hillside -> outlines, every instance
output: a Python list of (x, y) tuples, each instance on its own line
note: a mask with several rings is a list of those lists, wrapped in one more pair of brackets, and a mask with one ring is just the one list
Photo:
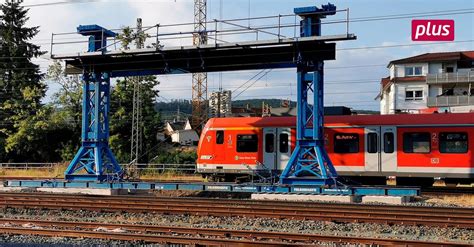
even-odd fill
[[(172, 100), (169, 102), (157, 102), (154, 107), (161, 113), (164, 120), (171, 120), (176, 117), (179, 108), (180, 117), (190, 117), (192, 110), (191, 100)], [(232, 102), (232, 106), (237, 107), (246, 107), (247, 105), (252, 108), (260, 108), (263, 102), (273, 108), (280, 107), (282, 99), (247, 99), (245, 100), (237, 100)], [(379, 114), (379, 111), (365, 110), (353, 110), (359, 114)], [(292, 107), (296, 106), (296, 101), (291, 101), (290, 103)]]

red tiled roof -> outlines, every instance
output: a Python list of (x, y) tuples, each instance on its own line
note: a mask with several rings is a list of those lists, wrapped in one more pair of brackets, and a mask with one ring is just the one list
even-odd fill
[(474, 51), (464, 51), (466, 52), (461, 52), (463, 57), (464, 57), (468, 60), (470, 59), (474, 59)]
[(396, 77), (391, 81), (398, 82), (405, 82), (422, 81), (426, 81), (426, 76), (409, 76), (405, 77)]
[(381, 83), (382, 89), (386, 87), (391, 81), (390, 82), (390, 77), (386, 77), (381, 79)]
[(473, 60), (474, 58), (474, 51), (460, 51), (458, 52), (447, 52), (431, 53), (427, 53), (419, 55), (401, 59), (391, 61), (389, 64), (412, 63), (424, 62), (447, 61), (469, 60)]
[(377, 96), (375, 99), (376, 99), (382, 96), (382, 94), (392, 83), (407, 82), (415, 82), (419, 81), (423, 82), (426, 81), (426, 77), (424, 76), (410, 76), (408, 77), (396, 77), (391, 80), (390, 81), (390, 77), (382, 78), (381, 81), (381, 91)]
[(409, 82), (426, 81), (426, 77), (424, 76), (409, 76), (407, 77), (396, 77), (392, 79), (389, 78), (391, 77), (386, 77), (381, 79), (381, 87), (383, 91), (390, 85), (395, 82)]

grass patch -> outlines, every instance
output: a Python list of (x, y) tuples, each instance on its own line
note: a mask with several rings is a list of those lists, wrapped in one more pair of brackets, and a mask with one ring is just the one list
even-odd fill
[(426, 202), (441, 204), (452, 205), (458, 205), (463, 206), (474, 207), (474, 195), (468, 194), (464, 194), (460, 195), (450, 195), (438, 196), (428, 199)]
[[(11, 177), (34, 178), (57, 178), (59, 179), (64, 178), (64, 172), (67, 168), (68, 164), (64, 162), (64, 164), (55, 165), (50, 169), (40, 169), (36, 168), (24, 169), (0, 169), (0, 177)], [(173, 181), (196, 181), (200, 182), (204, 181), (201, 175), (195, 174), (184, 173), (176, 170), (168, 170), (164, 172), (159, 171), (149, 169), (151, 170), (141, 170), (139, 175), (139, 179), (150, 180)]]
[(201, 175), (184, 173), (179, 171), (173, 170), (169, 170), (162, 172), (160, 172), (156, 170), (145, 170), (140, 173), (140, 179), (152, 180), (173, 181), (200, 181), (200, 182), (204, 181), (204, 180)]
[(63, 163), (63, 164), (54, 165), (52, 168), (48, 169), (39, 168), (23, 169), (0, 169), (0, 177), (21, 177), (44, 178), (60, 178), (64, 177), (64, 172), (66, 169), (68, 164), (67, 163)]

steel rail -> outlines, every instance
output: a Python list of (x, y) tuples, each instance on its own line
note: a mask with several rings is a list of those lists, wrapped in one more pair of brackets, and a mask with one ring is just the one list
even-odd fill
[(207, 203), (197, 202), (192, 199), (185, 199), (178, 202), (164, 203), (130, 203), (126, 200), (113, 202), (97, 200), (93, 199), (88, 201), (83, 198), (79, 199), (74, 197), (52, 199), (41, 198), (41, 196), (35, 198), (9, 197), (0, 197), (0, 207), (6, 208), (10, 207), (50, 209), (83, 209), (95, 211), (114, 212), (120, 211), (133, 212), (146, 212), (182, 214), (226, 216), (264, 217), (269, 218), (281, 218), (343, 222), (362, 222), (410, 225), (423, 225), (447, 227), (458, 227), (470, 229), (474, 229), (474, 221), (473, 210), (457, 213), (451, 208), (448, 212), (442, 213), (438, 210), (431, 211), (426, 211), (426, 208), (420, 208), (425, 211), (417, 212), (415, 208), (409, 206), (410, 211), (394, 212), (391, 210), (381, 209), (377, 210), (364, 208), (367, 205), (352, 205), (352, 208), (337, 208), (320, 203), (319, 208), (287, 206), (286, 207), (257, 204), (241, 205), (234, 201), (234, 204), (223, 205), (219, 205), (211, 201)]
[(270, 211), (250, 209), (251, 210), (228, 208), (222, 209), (218, 209), (211, 207), (203, 208), (198, 205), (179, 207), (180, 208), (167, 206), (161, 207), (140, 207), (101, 205), (93, 204), (69, 203), (43, 203), (39, 204), (31, 203), (17, 203), (14, 202), (5, 204), (0, 203), (0, 207), (9, 208), (7, 207), (24, 208), (53, 209), (68, 210), (87, 210), (101, 212), (148, 212), (170, 214), (178, 214), (208, 216), (236, 216), (254, 218), (282, 218), (300, 220), (311, 220), (326, 221), (346, 223), (350, 222), (359, 223), (378, 223), (408, 225), (420, 225), (446, 227), (456, 227), (470, 229), (474, 229), (474, 221), (452, 218), (439, 218), (435, 215), (423, 217), (414, 217), (409, 215), (395, 216), (390, 216), (378, 215), (375, 213), (359, 214), (350, 212), (336, 212), (332, 214), (322, 212), (319, 214), (307, 214), (301, 213), (296, 210), (293, 212)]
[[(259, 212), (278, 212), (284, 214), (296, 213), (301, 214), (326, 214), (331, 213), (340, 214), (343, 209), (353, 215), (359, 214), (364, 215), (369, 214), (373, 216), (392, 216), (396, 217), (409, 216), (414, 216), (431, 218), (435, 212), (437, 218), (458, 219), (466, 219), (474, 221), (473, 210), (469, 211), (464, 211), (458, 212), (450, 210), (449, 212), (438, 211), (420, 210), (397, 210), (377, 212), (373, 208), (355, 207), (327, 207), (327, 205), (320, 205), (313, 207), (306, 207), (282, 206), (259, 204), (253, 204), (241, 205), (238, 204), (230, 206), (235, 210), (251, 210), (256, 213)], [(212, 208), (217, 209), (229, 209), (229, 204), (224, 205), (205, 202), (205, 203), (192, 200), (186, 201), (187, 200), (179, 201), (142, 202), (116, 201), (112, 202), (105, 200), (74, 199), (74, 205), (86, 207), (93, 203), (101, 207), (114, 208), (122, 208), (126, 207), (138, 210), (159, 210), (163, 208), (187, 209), (197, 207), (208, 209)], [(10, 205), (28, 205), (33, 204), (39, 206), (57, 205), (59, 203), (66, 206), (71, 202), (71, 198), (65, 199), (52, 199), (18, 198), (12, 198), (10, 199), (0, 199), (0, 203), (9, 201), (14, 203)]]
[[(17, 199), (26, 198), (29, 200), (38, 200), (51, 199), (56, 201), (61, 200), (89, 201), (93, 200), (99, 202), (106, 202), (111, 203), (116, 202), (121, 203), (126, 202), (127, 204), (142, 205), (140, 204), (151, 205), (158, 204), (158, 205), (174, 203), (183, 203), (187, 202), (194, 205), (198, 203), (207, 204), (214, 206), (221, 205), (248, 206), (261, 205), (271, 206), (277, 209), (283, 209), (287, 208), (295, 210), (294, 202), (280, 201), (230, 199), (218, 198), (220, 199), (210, 198), (182, 197), (166, 197), (144, 196), (128, 196), (124, 195), (114, 196), (93, 196), (64, 194), (20, 193), (9, 193), (0, 193), (0, 199), (5, 198)], [(474, 208), (437, 207), (416, 206), (404, 205), (403, 206), (397, 205), (359, 204), (308, 202), (298, 202), (299, 210), (325, 209), (353, 209), (371, 211), (407, 212), (411, 214), (417, 212), (457, 215), (474, 215)]]
[[(423, 246), (447, 246), (451, 245), (464, 246), (470, 246), (467, 244), (448, 242), (431, 242), (412, 240), (371, 238), (347, 236), (330, 236), (311, 234), (239, 230), (177, 227), (148, 225), (118, 224), (109, 224), (94, 222), (79, 222), (47, 221), (23, 219), (0, 219), (0, 222), (4, 224), (34, 224), (32, 226), (72, 228), (75, 230), (67, 229), (54, 229), (52, 234), (49, 229), (41, 229), (10, 227), (0, 227), (0, 231), (7, 233), (22, 234), (33, 234), (38, 235), (80, 237), (101, 238), (105, 235), (107, 239), (134, 241), (158, 242), (192, 244), (210, 244), (215, 245), (216, 243), (237, 244), (247, 244), (251, 242), (252, 246), (263, 244), (272, 246), (283, 245), (300, 245), (313, 244), (317, 241), (322, 242), (334, 242), (343, 243), (388, 245)], [(126, 231), (122, 233), (117, 233), (109, 232), (114, 229), (120, 229)], [(186, 237), (176, 236), (176, 234), (186, 235)], [(98, 229), (106, 230), (98, 233)], [(91, 231), (98, 234), (90, 235)], [(203, 239), (210, 242), (202, 243)], [(130, 231), (135, 231), (135, 233), (130, 233)], [(76, 236), (73, 232), (77, 232)]]

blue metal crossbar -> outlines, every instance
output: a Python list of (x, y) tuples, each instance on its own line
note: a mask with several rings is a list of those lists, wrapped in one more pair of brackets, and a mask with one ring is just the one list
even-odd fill
[(89, 36), (89, 47), (88, 52), (102, 51), (106, 51), (107, 42), (107, 38), (111, 37), (115, 37), (116, 35), (115, 33), (100, 26), (96, 25), (80, 25), (77, 29), (78, 33), (84, 36)]
[(225, 192), (269, 193), (302, 194), (340, 195), (356, 195), (401, 196), (420, 196), (420, 187), (392, 187), (386, 186), (364, 187), (330, 188), (317, 187), (313, 186), (293, 185), (289, 186), (266, 184), (239, 184), (217, 183), (177, 183), (155, 182), (124, 182), (106, 183), (79, 181), (78, 182), (56, 181), (24, 180), (11, 180), (6, 183), (7, 187), (49, 188), (78, 188), (101, 189), (119, 189), (142, 190), (177, 190), (200, 191)]

